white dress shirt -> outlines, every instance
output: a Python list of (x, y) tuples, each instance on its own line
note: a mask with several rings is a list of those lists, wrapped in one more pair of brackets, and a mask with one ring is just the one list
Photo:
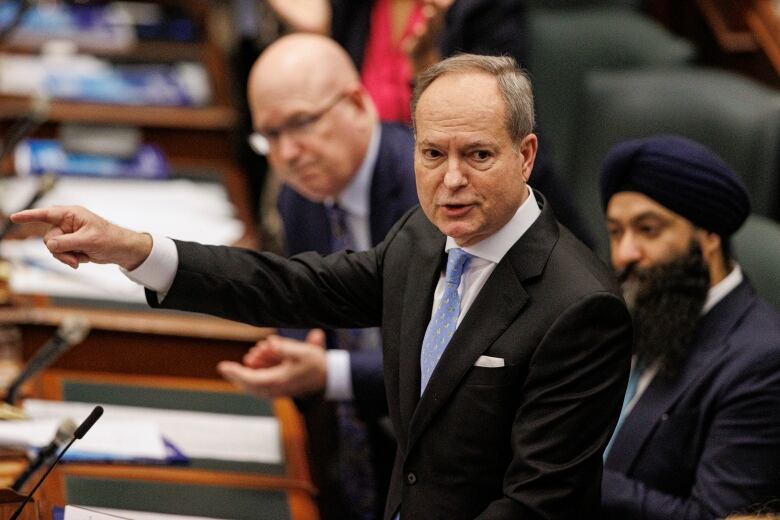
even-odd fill
[[(347, 214), (347, 223), (357, 250), (366, 250), (371, 247), (370, 224), (370, 193), (373, 174), (378, 155), (381, 136), (381, 126), (377, 124), (372, 133), (364, 159), (352, 181), (336, 199), (326, 200), (325, 204), (333, 205), (336, 201)], [(153, 244), (151, 253), (139, 267), (130, 272), (121, 270), (131, 280), (157, 292), (158, 301), (163, 301), (173, 282), (178, 266), (178, 253), (174, 242), (169, 238), (152, 234)], [(354, 395), (352, 387), (350, 359), (347, 351), (334, 349), (326, 351), (326, 398), (336, 400), (352, 400)]]
[[(462, 276), (458, 291), (461, 302), (461, 309), (457, 322), (458, 326), (495, 267), (509, 250), (531, 226), (536, 220), (541, 212), (532, 190), (528, 188), (529, 195), (507, 224), (506, 224), (495, 233), (475, 244), (461, 248), (473, 256)], [(442, 272), (435, 290), (431, 315), (432, 317), (440, 305), (444, 290), (446, 273)], [(451, 236), (446, 238), (445, 251), (459, 247)]]

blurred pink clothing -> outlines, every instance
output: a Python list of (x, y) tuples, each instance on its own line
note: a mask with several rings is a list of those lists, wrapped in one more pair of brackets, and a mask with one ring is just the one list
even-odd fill
[(393, 42), (392, 20), (391, 9), (392, 0), (377, 0), (372, 11), (371, 22), (362, 71), (362, 81), (378, 108), (379, 116), (382, 121), (394, 121), (411, 124), (411, 113), (410, 106), (413, 75), (412, 65), (401, 47), (401, 42), (405, 40), (422, 18), (422, 5), (419, 1), (415, 3), (399, 42)]

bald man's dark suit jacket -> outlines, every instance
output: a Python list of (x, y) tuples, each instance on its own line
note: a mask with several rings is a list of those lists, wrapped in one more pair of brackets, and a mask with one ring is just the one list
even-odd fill
[[(420, 398), (420, 351), (444, 257), (445, 238), (418, 208), (405, 215), (377, 248), (361, 253), (338, 253), (325, 257), (309, 252), (287, 260), (270, 254), (176, 242), (181, 263), (163, 306), (212, 314), (249, 323), (279, 326), (310, 326), (333, 327), (382, 326), (385, 380), (390, 415), (399, 444), (385, 516), (389, 520), (400, 506), (402, 519), (447, 519), (588, 518), (598, 514), (603, 451), (618, 417), (627, 378), (632, 333), (628, 314), (610, 272), (591, 252), (555, 221), (541, 194), (536, 194), (542, 205), (542, 214), (498, 264), (460, 324), (432, 376), (424, 395)], [(481, 355), (503, 358), (506, 366), (495, 369), (474, 365)], [(156, 295), (149, 294), (149, 303), (156, 306)]]
[[(378, 245), (401, 216), (418, 203), (413, 168), (413, 137), (410, 129), (400, 124), (384, 123), (381, 127), (381, 133), (375, 166), (371, 174), (369, 194), (369, 232), (372, 247)], [(371, 451), (371, 460), (374, 471), (377, 516), (381, 516), (385, 502), (395, 451), (395, 442), (385, 427), (387, 414), (381, 351), (361, 348), (350, 353), (350, 372), (356, 411), (366, 424)], [(344, 520), (349, 510), (342, 500), (338, 467), (340, 430), (336, 421), (335, 404), (316, 397), (295, 400), (303, 413), (308, 432), (308, 453), (313, 482), (319, 489), (317, 500), (322, 518)], [(292, 255), (308, 251), (328, 254), (332, 252), (332, 232), (324, 204), (308, 200), (288, 187), (283, 187), (278, 199), (278, 208), (285, 229), (286, 255)], [(327, 330), (328, 348), (343, 348), (335, 331)], [(296, 330), (282, 329), (281, 334), (303, 340), (308, 330)]]
[(780, 314), (757, 296), (749, 282), (744, 281), (706, 314), (702, 319), (688, 359), (677, 378), (667, 380), (656, 377), (637, 402), (618, 433), (605, 463), (603, 486), (603, 517), (613, 519), (715, 519), (756, 506), (771, 505), (777, 509), (780, 496)]

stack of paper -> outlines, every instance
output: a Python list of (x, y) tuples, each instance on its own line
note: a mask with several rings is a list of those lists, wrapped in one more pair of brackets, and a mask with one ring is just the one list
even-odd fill
[[(174, 515), (168, 514), (154, 513), (104, 508), (96, 508), (70, 505), (65, 507), (62, 518), (62, 520), (219, 520), (212, 517)], [(55, 513), (55, 520), (58, 518)]]
[[(173, 238), (217, 245), (227, 245), (235, 242), (244, 234), (244, 226), (234, 215), (234, 210), (222, 185), (215, 183), (197, 182), (181, 179), (162, 181), (72, 178), (62, 178), (52, 190), (38, 202), (39, 207), (54, 205), (81, 205), (115, 223), (135, 230), (152, 232)], [(18, 294), (43, 294), (52, 296), (144, 304), (145, 300), (143, 289), (125, 277), (116, 266), (108, 265), (84, 264), (74, 271), (51, 256), (40, 238), (19, 241), (7, 240), (0, 243), (0, 256), (12, 262), (14, 268), (11, 280), (11, 289)], [(37, 180), (32, 178), (13, 178), (0, 182), (0, 208), (7, 214), (19, 209), (35, 190)]]
[[(162, 437), (168, 440), (189, 458), (196, 458), (278, 464), (283, 463), (279, 423), (275, 417), (247, 416), (111, 405), (103, 405), (105, 413), (83, 440), (76, 443), (73, 448), (84, 451), (81, 443), (100, 430), (105, 423), (121, 423), (131, 431), (137, 431), (132, 424), (152, 424), (157, 426)], [(25, 414), (34, 419), (62, 420), (70, 417), (78, 423), (87, 417), (95, 405), (86, 403), (27, 399), (24, 403)], [(100, 439), (100, 446), (93, 449), (105, 449), (115, 441), (126, 442), (131, 445), (135, 442), (131, 436), (112, 428), (110, 432), (96, 434)], [(136, 449), (141, 447), (128, 447), (127, 449)]]
[[(73, 460), (126, 461), (138, 461), (162, 463), (167, 462), (167, 451), (159, 427), (153, 422), (149, 421), (108, 419), (99, 421), (83, 439), (77, 441), (65, 457)], [(46, 445), (53, 439), (62, 419), (49, 417), (24, 421), (0, 421), (0, 446), (38, 449)]]

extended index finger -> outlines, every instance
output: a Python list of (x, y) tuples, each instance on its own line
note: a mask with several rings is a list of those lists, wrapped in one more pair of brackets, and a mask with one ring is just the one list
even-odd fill
[(10, 215), (10, 221), (17, 224), (39, 222), (46, 223), (52, 225), (57, 225), (61, 223), (67, 213), (67, 209), (62, 207), (50, 207), (48, 208), (39, 208), (24, 210)]

